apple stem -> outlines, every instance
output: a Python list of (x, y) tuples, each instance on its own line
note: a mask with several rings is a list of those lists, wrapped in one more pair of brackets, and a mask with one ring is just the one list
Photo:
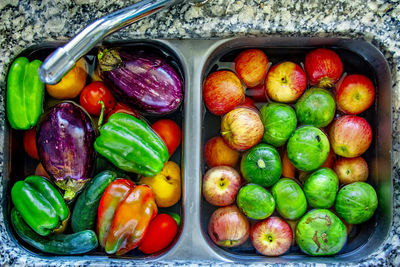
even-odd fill
[(322, 78), (319, 83), (319, 86), (326, 88), (328, 88), (332, 87), (333, 82), (331, 78), (325, 77), (326, 78)]

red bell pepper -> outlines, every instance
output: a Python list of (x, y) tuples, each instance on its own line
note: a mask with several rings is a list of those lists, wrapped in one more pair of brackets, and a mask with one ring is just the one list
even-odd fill
[(151, 188), (145, 185), (136, 185), (129, 180), (123, 179), (117, 179), (108, 186), (101, 199), (98, 210), (98, 223), (97, 227), (99, 238), (99, 242), (108, 254), (114, 254), (121, 255), (137, 247), (143, 238), (151, 219), (157, 215), (157, 208)]

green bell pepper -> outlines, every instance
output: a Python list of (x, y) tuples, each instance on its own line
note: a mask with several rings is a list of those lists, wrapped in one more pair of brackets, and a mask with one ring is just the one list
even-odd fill
[(108, 122), (103, 125), (100, 130), (100, 135), (95, 141), (94, 146), (96, 151), (116, 166), (121, 169), (128, 172), (134, 172), (147, 177), (154, 176), (160, 173), (165, 163), (169, 157), (168, 151), (166, 146), (159, 136), (155, 133), (147, 123), (131, 115), (122, 113), (115, 113), (109, 118)]
[(61, 195), (51, 183), (43, 177), (32, 175), (34, 176), (29, 176), (23, 181), (16, 182), (12, 188), (11, 193), (12, 202), (26, 223), (39, 235), (46, 236), (53, 232), (57, 231), (59, 227), (63, 227), (65, 222), (69, 217), (69, 209)]
[(44, 85), (40, 80), (38, 74), (38, 70), (42, 63), (40, 60), (33, 60), (31, 63), (26, 57), (18, 57), (12, 64), (9, 71), (7, 79), (7, 91), (6, 95), (7, 115), (8, 120), (12, 128), (22, 130), (26, 130), (31, 128), (37, 124), (39, 118), (42, 113), (42, 109), (44, 93)]

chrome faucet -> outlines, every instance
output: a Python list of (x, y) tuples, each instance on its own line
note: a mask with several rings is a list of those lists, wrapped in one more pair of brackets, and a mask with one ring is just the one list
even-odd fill
[[(98, 19), (85, 28), (64, 46), (57, 49), (44, 61), (39, 70), (39, 76), (42, 82), (49, 84), (55, 84), (72, 68), (77, 60), (84, 55), (106, 36), (126, 26), (147, 16), (155, 13), (174, 4), (181, 2), (183, 0), (144, 0), (139, 2)], [(201, 2), (197, 0), (191, 0), (191, 2)]]

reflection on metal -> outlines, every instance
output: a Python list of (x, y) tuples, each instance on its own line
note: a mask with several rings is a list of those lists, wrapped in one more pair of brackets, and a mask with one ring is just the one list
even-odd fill
[(144, 0), (105, 16), (95, 21), (89, 25), (64, 46), (60, 47), (47, 58), (39, 69), (39, 77), (44, 83), (51, 84), (57, 83), (74, 65), (77, 60), (84, 55), (106, 36), (138, 20), (177, 3), (183, 0)]

